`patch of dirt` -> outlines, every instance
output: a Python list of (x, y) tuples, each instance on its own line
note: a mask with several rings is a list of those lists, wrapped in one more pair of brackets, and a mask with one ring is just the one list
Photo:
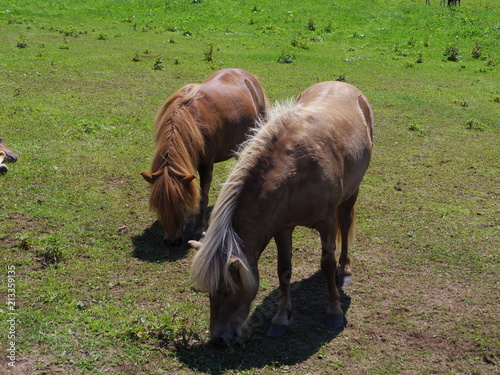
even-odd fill
[[(0, 368), (0, 373), (4, 374), (23, 375), (52, 375), (63, 374), (68, 373), (68, 371), (59, 366), (51, 365), (44, 365), (44, 361), (40, 358), (36, 358), (33, 356), (22, 356), (22, 358), (15, 362), (13, 366), (9, 366), (7, 362), (2, 363)], [(6, 372), (1, 372), (2, 369), (7, 369)]]
[[(500, 299), (498, 282), (482, 283), (471, 278), (466, 269), (459, 272), (454, 271), (453, 276), (447, 273), (434, 274), (424, 267), (411, 269), (411, 278), (405, 270), (394, 270), (372, 274), (354, 274), (355, 283), (345, 288), (345, 293), (351, 297), (352, 301), (348, 316), (349, 324), (344, 332), (350, 343), (365, 348), (369, 348), (365, 366), (372, 368), (377, 366), (375, 361), (383, 359), (385, 363), (403, 364), (409, 362), (414, 364), (414, 369), (400, 369), (406, 374), (429, 372), (439, 373), (448, 372), (471, 373), (471, 363), (479, 373), (494, 373), (500, 370), (500, 348), (495, 345), (494, 331), (498, 331), (500, 317), (495, 311), (495, 302)], [(361, 369), (351, 362), (351, 368)]]

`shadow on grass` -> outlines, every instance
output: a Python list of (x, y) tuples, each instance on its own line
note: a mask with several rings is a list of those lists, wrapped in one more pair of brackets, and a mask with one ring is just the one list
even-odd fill
[(132, 241), (134, 248), (132, 256), (138, 259), (147, 262), (172, 262), (185, 257), (190, 248), (189, 244), (187, 242), (190, 238), (185, 237), (183, 243), (178, 246), (168, 246), (163, 242), (164, 232), (162, 225), (157, 220), (148, 228), (144, 230), (142, 234), (132, 237)]
[[(184, 234), (182, 244), (177, 246), (171, 246), (167, 245), (163, 242), (164, 236), (164, 229), (159, 221), (155, 221), (149, 228), (145, 229), (142, 234), (132, 238), (134, 249), (132, 256), (140, 260), (150, 262), (164, 262), (162, 261), (172, 262), (184, 258), (190, 250), (189, 240), (194, 239), (200, 240), (194, 237), (194, 234)], [(213, 209), (213, 205), (207, 208), (206, 218), (207, 222)]]
[[(294, 316), (287, 332), (282, 338), (270, 338), (266, 336), (266, 332), (277, 309), (279, 298), (279, 289), (274, 289), (255, 310), (248, 320), (244, 331), (247, 338), (242, 342), (230, 348), (217, 347), (210, 343), (182, 347), (178, 347), (177, 358), (188, 367), (193, 370), (213, 374), (219, 374), (229, 370), (246, 370), (263, 368), (269, 366), (293, 365), (305, 361), (316, 353), (324, 344), (334, 340), (344, 329), (329, 329), (326, 324), (327, 287), (323, 273), (319, 271), (307, 279), (292, 283), (292, 300)], [(340, 289), (341, 303), (345, 315), (350, 306), (351, 298)]]
[[(177, 246), (171, 246), (167, 245), (163, 242), (164, 236), (164, 229), (159, 221), (155, 221), (149, 228), (145, 229), (143, 233), (132, 238), (132, 242), (134, 247), (133, 257), (146, 262), (172, 262), (184, 258), (190, 250), (189, 240), (194, 239), (200, 240), (199, 238), (195, 238), (194, 234), (184, 234), (182, 244)], [(213, 209), (213, 205), (207, 208), (206, 218), (207, 222)]]

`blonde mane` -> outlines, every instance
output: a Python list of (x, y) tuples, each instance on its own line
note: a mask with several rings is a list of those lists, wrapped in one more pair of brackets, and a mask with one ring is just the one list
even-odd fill
[(165, 228), (173, 226), (177, 228), (182, 227), (186, 215), (196, 212), (199, 206), (200, 198), (199, 186), (195, 178), (186, 184), (182, 179), (187, 176), (196, 176), (199, 156), (203, 155), (205, 146), (203, 137), (186, 105), (196, 94), (198, 90), (198, 85), (187, 85), (169, 98), (157, 112), (155, 129), (157, 145), (153, 156), (151, 170), (159, 177), (152, 186), (149, 203), (152, 210), (156, 212)]
[(191, 270), (191, 276), (197, 288), (215, 294), (219, 287), (219, 282), (223, 281), (229, 289), (236, 288), (229, 271), (229, 267), (232, 260), (237, 259), (240, 263), (240, 275), (244, 290), (251, 290), (256, 287), (257, 281), (250, 268), (240, 239), (234, 230), (232, 222), (239, 194), (251, 170), (257, 163), (259, 156), (268, 150), (273, 139), (277, 134), (285, 130), (286, 119), (293, 111), (294, 107), (292, 101), (283, 105), (278, 104), (274, 109), (268, 113), (268, 121), (260, 120), (251, 131), (246, 142), (242, 144), (238, 153), (238, 162), (221, 189), (220, 193), (211, 215), (209, 227), (200, 250), (198, 250), (194, 257)]

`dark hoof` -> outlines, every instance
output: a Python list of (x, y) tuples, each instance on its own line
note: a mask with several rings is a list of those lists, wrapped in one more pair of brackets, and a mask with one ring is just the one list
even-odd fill
[(215, 337), (217, 338), (212, 338), (210, 342), (211, 342), (211, 344), (217, 347), (222, 347), (226, 346), (226, 343), (222, 337)]
[(327, 314), (327, 324), (329, 326), (327, 327), (339, 329), (337, 328), (343, 328), (345, 325), (344, 316), (342, 315)]
[(268, 331), (267, 332), (267, 336), (270, 337), (276, 338), (284, 336), (287, 330), (287, 326), (283, 325), (272, 324)]
[(348, 274), (338, 274), (337, 277), (337, 285), (338, 287), (351, 285), (352, 283), (352, 275)]

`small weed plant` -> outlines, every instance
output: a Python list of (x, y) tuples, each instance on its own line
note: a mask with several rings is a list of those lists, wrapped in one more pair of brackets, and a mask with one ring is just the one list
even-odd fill
[(295, 57), (293, 55), (282, 52), (281, 56), (278, 58), (277, 62), (283, 64), (290, 64), (294, 61)]
[(295, 47), (301, 49), (308, 50), (309, 48), (307, 41), (301, 38), (295, 38), (291, 43), (292, 47)]
[(425, 133), (424, 131), (419, 124), (415, 122), (411, 122), (408, 126), (408, 130), (409, 130), (416, 133), (420, 135), (424, 135)]
[(310, 31), (316, 31), (316, 24), (314, 19), (309, 19), (307, 25), (306, 29)]
[(347, 82), (347, 75), (344, 73), (342, 73), (340, 74), (333, 79), (336, 81), (343, 82)]
[(460, 55), (460, 49), (456, 42), (451, 42), (445, 49), (443, 52), (443, 55), (447, 61), (452, 61), (456, 62), (460, 60), (461, 56)]
[(466, 129), (471, 130), (479, 131), (483, 131), (485, 130), (485, 126), (479, 121), (476, 119), (470, 118), (466, 123)]
[(208, 50), (204, 53), (205, 59), (204, 57), (204, 61), (209, 62), (213, 62), (213, 54), (214, 46), (212, 42), (209, 46)]
[(179, 317), (178, 313), (174, 311), (173, 313), (164, 317), (160, 323), (152, 324), (145, 324), (143, 320), (140, 321), (138, 326), (127, 331), (126, 332), (126, 336), (132, 339), (141, 341), (158, 340), (161, 346), (172, 349), (174, 348), (188, 345), (191, 340), (199, 340), (198, 336), (188, 325), (187, 319)]
[(19, 48), (25, 48), (29, 45), (27, 43), (27, 39), (26, 35), (22, 34), (17, 38), (17, 42), (16, 46)]
[(153, 70), (162, 70), (166, 68), (163, 66), (164, 60), (161, 58), (157, 58), (153, 66)]
[(476, 59), (477, 59), (481, 58), (483, 50), (483, 48), (480, 41), (476, 41), (474, 46), (471, 52), (471, 56)]
[(136, 62), (137, 62), (141, 61), (141, 57), (139, 53), (137, 53), (132, 57), (131, 61)]
[(40, 244), (41, 248), (35, 253), (39, 258), (41, 263), (45, 266), (52, 265), (57, 265), (64, 261), (64, 254), (62, 248), (62, 244), (57, 236), (49, 236), (49, 237), (42, 239)]

